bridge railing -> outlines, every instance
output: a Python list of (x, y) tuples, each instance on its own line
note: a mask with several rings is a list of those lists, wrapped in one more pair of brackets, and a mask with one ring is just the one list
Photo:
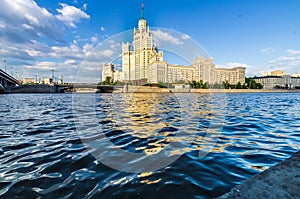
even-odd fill
[[(5, 80), (7, 85), (11, 84), (12, 85), (16, 84), (14, 85), (21, 85), (21, 83), (16, 79), (12, 76), (5, 72), (1, 69), (0, 70), (0, 75), (2, 86), (5, 86), (3, 85)], [(9, 84), (7, 84), (8, 82)]]

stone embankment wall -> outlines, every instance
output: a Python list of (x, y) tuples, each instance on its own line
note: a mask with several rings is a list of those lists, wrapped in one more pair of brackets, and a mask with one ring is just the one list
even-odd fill
[(56, 91), (56, 90), (55, 86), (47, 85), (23, 85), (19, 87), (17, 87), (15, 88), (10, 91), (10, 93), (55, 93)]

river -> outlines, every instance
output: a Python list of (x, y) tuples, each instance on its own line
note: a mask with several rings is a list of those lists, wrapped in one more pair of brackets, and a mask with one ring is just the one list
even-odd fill
[(247, 93), (222, 95), (196, 94), (144, 94), (18, 94), (0, 95), (0, 198), (20, 197), (25, 198), (190, 198), (211, 198), (216, 197), (228, 191), (234, 186), (243, 182), (252, 176), (270, 167), (287, 158), (300, 149), (300, 93)]

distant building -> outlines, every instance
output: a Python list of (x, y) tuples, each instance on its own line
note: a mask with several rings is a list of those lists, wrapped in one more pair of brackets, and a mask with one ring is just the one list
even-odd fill
[(281, 77), (286, 75), (286, 74), (284, 70), (274, 70), (276, 71), (271, 71), (271, 76), (277, 76)]
[(33, 78), (23, 78), (22, 80), (22, 84), (33, 84), (37, 81)]
[(281, 77), (286, 75), (285, 71), (283, 70), (273, 70), (275, 71), (266, 72), (262, 74), (263, 77), (270, 76), (276, 76)]
[(233, 84), (235, 85), (239, 83), (244, 84), (245, 82), (245, 70), (247, 70), (243, 67), (236, 67), (234, 68), (229, 69), (225, 68), (215, 68), (215, 75), (214, 73), (215, 79), (215, 83), (220, 84), (227, 81), (228, 83)]
[(111, 62), (110, 64), (103, 64), (102, 75), (102, 82), (106, 80), (107, 77), (111, 77), (111, 81), (114, 81), (114, 66)]
[(258, 77), (254, 78), (255, 81), (263, 85), (263, 89), (295, 89), (296, 87), (300, 87), (300, 78), (298, 77), (293, 77), (289, 75), (286, 75), (282, 76), (270, 76)]
[(203, 57), (199, 57), (193, 60), (193, 64), (195, 75), (194, 79), (195, 81), (199, 81), (201, 80), (204, 82), (213, 83), (211, 84), (215, 83), (215, 66), (213, 58), (205, 59)]
[(122, 82), (122, 78), (123, 74), (122, 71), (118, 70), (116, 70), (113, 75), (113, 80), (116, 82)]
[(52, 78), (44, 78), (43, 81), (43, 83), (49, 85), (54, 83)]
[(167, 75), (168, 78), (163, 82), (173, 83), (186, 82), (190, 81), (195, 80), (195, 68), (192, 66), (186, 66), (172, 65), (168, 65), (168, 68), (166, 69)]
[(59, 75), (59, 77), (57, 83), (58, 84), (63, 84), (63, 75)]
[(300, 73), (296, 74), (293, 74), (292, 77), (299, 77), (300, 79)]

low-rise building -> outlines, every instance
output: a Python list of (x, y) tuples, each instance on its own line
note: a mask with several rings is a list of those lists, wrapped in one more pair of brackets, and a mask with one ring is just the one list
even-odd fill
[(53, 79), (51, 78), (44, 78), (43, 81), (43, 83), (48, 85), (53, 84)]
[(300, 79), (300, 73), (296, 73), (298, 74), (293, 74), (292, 77), (299, 77)]
[(22, 80), (22, 84), (32, 84), (36, 83), (36, 80), (33, 78), (23, 78)]
[(300, 78), (298, 77), (293, 77), (289, 75), (286, 75), (282, 76), (270, 76), (258, 77), (254, 78), (255, 81), (263, 85), (263, 89), (294, 89), (298, 87), (300, 87)]
[(269, 72), (272, 73), (269, 75), (274, 76), (280, 76), (281, 77), (286, 75), (285, 71), (283, 70), (277, 70)]
[(283, 70), (275, 70), (273, 71), (265, 72), (261, 75), (264, 77), (270, 76), (274, 76), (281, 77), (286, 75), (285, 71)]

